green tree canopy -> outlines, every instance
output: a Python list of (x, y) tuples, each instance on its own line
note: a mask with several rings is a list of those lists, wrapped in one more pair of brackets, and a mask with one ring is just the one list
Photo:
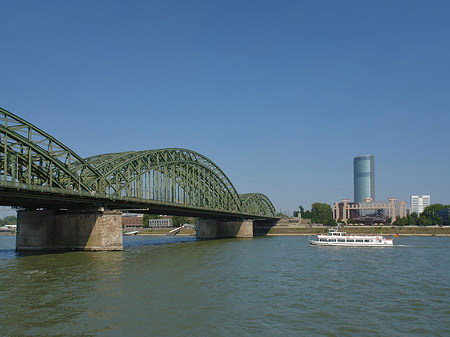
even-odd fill
[(450, 208), (450, 205), (434, 204), (432, 204), (424, 209), (424, 210), (420, 215), (417, 220), (417, 224), (420, 225), (424, 226), (435, 225), (442, 225), (443, 221), (441, 217), (439, 216), (438, 215), (438, 211), (446, 208)]
[(450, 205), (432, 204), (424, 209), (424, 211), (419, 215), (416, 213), (409, 214), (405, 217), (397, 218), (393, 225), (401, 226), (416, 225), (424, 226), (441, 225), (443, 224), (442, 218), (438, 215), (438, 211), (446, 208), (450, 208)]
[(189, 219), (187, 217), (181, 216), (173, 216), (172, 219), (173, 225), (181, 226), (182, 225), (186, 223), (188, 223)]
[(329, 204), (316, 202), (312, 204), (311, 211), (311, 219), (313, 223), (321, 223), (327, 226), (331, 226), (335, 224), (335, 222), (332, 215), (332, 210), (330, 205)]
[(17, 220), (16, 216), (6, 216), (4, 219), (0, 219), (0, 226), (11, 225), (15, 225), (17, 224)]
[(297, 211), (297, 213), (301, 213), (300, 214), (303, 219), (311, 219), (311, 212), (309, 210), (305, 210), (304, 207), (300, 205), (299, 207), (299, 211)]

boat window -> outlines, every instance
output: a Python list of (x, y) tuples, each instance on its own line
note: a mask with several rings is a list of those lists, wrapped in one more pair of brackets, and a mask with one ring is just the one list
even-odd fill
[(345, 242), (345, 239), (338, 239), (338, 242)]
[(363, 242), (363, 240), (361, 239), (357, 239), (356, 242)]
[(354, 242), (354, 239), (348, 239), (347, 242)]
[(364, 242), (370, 242), (370, 240), (369, 239), (365, 239)]
[(331, 239), (328, 241), (332, 242), (336, 242), (336, 239)]

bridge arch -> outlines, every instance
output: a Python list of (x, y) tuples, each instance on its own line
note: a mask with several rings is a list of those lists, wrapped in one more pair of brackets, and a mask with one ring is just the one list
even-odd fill
[(106, 154), (87, 158), (86, 162), (90, 164), (104, 176), (107, 182), (106, 193), (114, 197), (128, 196), (147, 199), (215, 209), (234, 211), (238, 212), (242, 210), (241, 200), (234, 186), (225, 174), (216, 164), (206, 157), (194, 151), (178, 148)]
[[(59, 188), (91, 192), (102, 189), (103, 177), (72, 150), (50, 135), (23, 119), (0, 107), (0, 148), (0, 177), (2, 181), (8, 182)], [(93, 178), (88, 184), (83, 178), (87, 173)]]
[(259, 193), (249, 193), (247, 194), (239, 194), (242, 202), (242, 210), (247, 213), (251, 214), (255, 214), (262, 215), (270, 217), (276, 217), (276, 211), (272, 203), (268, 197), (263, 194)]

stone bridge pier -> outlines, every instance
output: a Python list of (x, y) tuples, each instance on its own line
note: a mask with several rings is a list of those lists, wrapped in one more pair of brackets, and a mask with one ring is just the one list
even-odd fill
[(196, 232), (196, 237), (199, 239), (205, 239), (228, 238), (253, 238), (253, 220), (248, 220), (228, 221), (213, 219), (201, 219), (197, 221)]
[(18, 212), (16, 239), (16, 250), (20, 251), (27, 250), (71, 250), (94, 251), (114, 251), (123, 250), (122, 227), (122, 217), (121, 212), (113, 211), (105, 211), (101, 208), (95, 209), (73, 210), (22, 210)]

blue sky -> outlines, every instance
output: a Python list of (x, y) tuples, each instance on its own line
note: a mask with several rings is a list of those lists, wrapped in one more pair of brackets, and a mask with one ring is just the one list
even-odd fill
[(31, 122), (57, 138), (83, 157), (102, 153), (172, 147), (188, 148), (204, 154), (222, 168), (240, 193), (259, 192), (266, 194), (278, 210), (291, 212), (301, 204), (307, 209), (316, 201), (330, 203), (345, 198), (353, 199), (353, 156), (365, 154), (375, 155), (376, 200), (384, 200), (392, 196), (409, 201), (410, 194), (430, 194), (432, 203), (450, 203), (449, 155), (450, 87), (450, 5), (448, 1), (228, 1), (3, 1), (0, 5), (2, 16), (0, 67), (0, 106)]

